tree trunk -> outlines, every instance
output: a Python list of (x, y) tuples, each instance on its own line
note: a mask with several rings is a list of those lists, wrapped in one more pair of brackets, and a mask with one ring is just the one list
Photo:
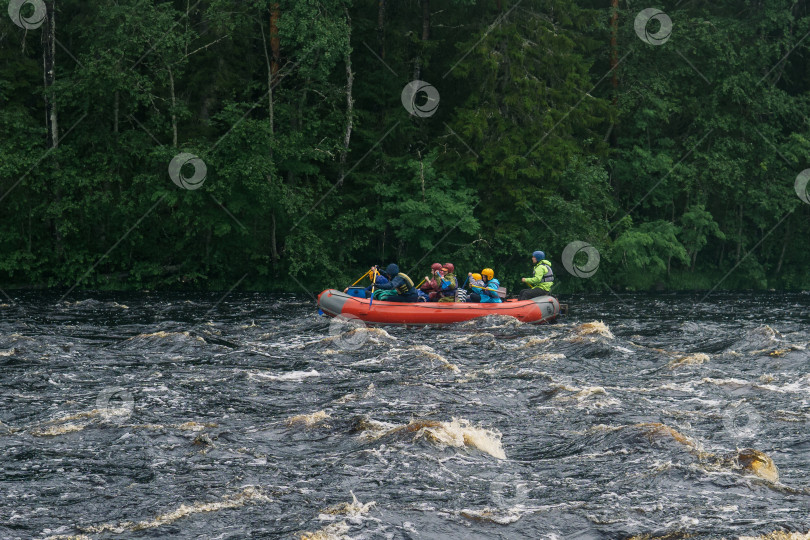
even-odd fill
[(381, 58), (385, 58), (384, 28), (385, 22), (385, 0), (379, 0), (378, 9), (377, 29), (378, 47), (378, 53)]
[[(52, 90), (55, 80), (55, 47), (56, 43), (55, 32), (55, 11), (54, 0), (45, 0), (46, 14), (42, 32), (43, 57), (44, 95), (46, 110), (46, 145), (49, 150), (58, 148), (59, 138), (57, 108)], [(56, 254), (62, 255), (64, 251), (63, 238), (55, 219), (49, 219), (49, 224), (54, 238)], [(56, 183), (54, 189), (54, 203), (57, 207), (61, 205), (62, 196), (60, 185)], [(58, 162), (53, 167), (59, 168)]]
[(174, 81), (173, 72), (170, 65), (167, 66), (169, 77), (171, 97), (171, 105), (172, 109), (171, 114), (172, 129), (173, 135), (173, 147), (177, 148), (178, 144), (178, 129), (176, 111), (176, 104), (175, 85)]
[(430, 0), (421, 0), (422, 8), (422, 35), (421, 39), (422, 43), (420, 49), (421, 49), (417, 55), (414, 72), (414, 80), (419, 80), (421, 76), (421, 64), (422, 60), (421, 55), (424, 51), (424, 46), (430, 38)]
[(42, 34), (43, 48), (44, 83), (45, 91), (44, 93), (46, 108), (47, 147), (51, 148), (57, 148), (59, 140), (57, 114), (57, 108), (52, 94), (50, 90), (55, 81), (55, 47), (56, 43), (55, 34), (55, 17), (54, 0), (46, 0), (46, 18)]
[[(351, 49), (350, 44), (345, 55), (345, 59), (346, 77), (347, 81), (346, 86), (346, 122), (343, 145), (340, 157), (340, 182), (342, 183), (345, 173), (345, 166), (349, 147), (353, 124), (353, 99), (352, 95), (353, 81), (354, 77), (352, 72), (351, 57)], [(344, 9), (347, 21), (347, 26), (350, 42), (351, 32), (351, 21), (348, 9)]]
[(420, 152), (418, 150), (417, 153), (420, 159), (420, 179), (421, 185), (422, 199), (423, 203), (426, 202), (425, 180), (424, 173), (424, 164), (423, 159)]
[(119, 120), (120, 100), (120, 96), (119, 91), (116, 91), (114, 95), (114, 133), (117, 134), (119, 133)]
[[(672, 255), (670, 254), (668, 255), (667, 264), (667, 278), (669, 279), (671, 276), (671, 265)], [(671, 207), (672, 210), (671, 215), (671, 222), (674, 223), (675, 221), (675, 207), (674, 202)]]
[(788, 246), (791, 234), (790, 226), (792, 221), (788, 220), (787, 224), (786, 233), (784, 238), (783, 245), (778, 262), (777, 266), (774, 273), (777, 276), (781, 271), (786, 251), (786, 249)]
[(276, 219), (275, 210), (271, 214), (271, 236), (270, 240), (271, 258), (273, 265), (277, 263), (279, 256), (277, 248), (276, 229)]
[[(612, 72), (612, 79), (613, 95), (612, 102), (615, 116), (618, 117), (618, 46), (617, 42), (618, 30), (618, 0), (611, 0), (611, 20), (610, 24), (611, 28), (610, 51), (610, 68)], [(611, 147), (616, 147), (617, 143), (617, 130), (614, 121), (611, 125), (609, 135), (609, 139)]]
[(429, 0), (422, 0), (422, 6), (423, 10), (422, 19), (422, 41), (425, 42), (429, 39), (430, 35), (430, 7)]
[(741, 203), (739, 206), (738, 221), (737, 243), (736, 258), (736, 262), (739, 263), (741, 257), (742, 241), (742, 230), (743, 222), (742, 224), (743, 212), (743, 206)]
[[(272, 139), (274, 133), (274, 103), (273, 88), (274, 76), (273, 67), (274, 61), (271, 61), (270, 55), (268, 49), (266, 36), (262, 24), (259, 25), (261, 32), (264, 52), (266, 61), (267, 73), (268, 97), (268, 107), (269, 127)], [(274, 23), (273, 16), (271, 10), (270, 23), (270, 30), (272, 35)], [(270, 152), (271, 158), (273, 151), (271, 146)]]
[(274, 81), (280, 65), (280, 40), (278, 28), (278, 23), (280, 16), (280, 11), (279, 2), (274, 2), (271, 7), (270, 20), (270, 39), (272, 54), (272, 71), (273, 81)]
[[(280, 16), (279, 2), (276, 2), (271, 5), (270, 12), (270, 45), (272, 53), (272, 59), (268, 59), (268, 101), (269, 123), (271, 137), (274, 137), (274, 86), (279, 69), (280, 61), (280, 40), (278, 28), (278, 23)], [(265, 54), (267, 58), (267, 49), (265, 43)], [(263, 39), (264, 41), (264, 34), (262, 30)], [(272, 156), (272, 147), (271, 149), (271, 158)]]

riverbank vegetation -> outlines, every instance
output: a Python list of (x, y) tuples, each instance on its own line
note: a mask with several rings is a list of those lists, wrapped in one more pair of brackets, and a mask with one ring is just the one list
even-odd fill
[[(2, 10), (0, 33), (0, 287), (164, 288), (310, 290), (347, 285), (371, 265), (394, 261), (418, 279), (434, 260), (453, 263), (464, 272), (490, 265), (512, 290), (530, 273), (530, 252), (542, 248), (555, 265), (560, 290), (810, 288), (810, 207), (797, 192), (797, 176), (810, 166), (810, 8), (808, 0), (684, 2), (660, 15), (633, 1), (299, 0), (106, 1), (46, 0), (42, 23), (29, 3), (16, 22)], [(598, 269), (586, 279), (587, 251), (562, 261), (565, 246), (584, 241), (599, 251)]]

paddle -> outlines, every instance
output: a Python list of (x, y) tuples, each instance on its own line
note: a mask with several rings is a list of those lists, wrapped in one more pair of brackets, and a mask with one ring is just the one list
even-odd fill
[(352, 287), (354, 286), (371, 273), (371, 270), (369, 270), (358, 279), (351, 285)]
[(369, 307), (371, 307), (372, 306), (374, 290), (375, 288), (377, 273), (376, 268), (374, 268), (369, 271), (372, 272), (371, 280), (372, 278), (372, 285), (370, 298)]
[(478, 288), (484, 290), (495, 292), (499, 292), (498, 290), (484, 287), (479, 286), (475, 285), (471, 285), (472, 288)]

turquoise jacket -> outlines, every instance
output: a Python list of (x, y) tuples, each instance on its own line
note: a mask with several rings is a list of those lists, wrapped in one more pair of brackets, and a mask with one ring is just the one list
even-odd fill
[[(498, 279), (493, 279), (485, 283), (485, 288), (477, 289), (476, 287), (475, 292), (479, 293), (481, 297), (480, 303), (501, 303), (502, 301), (498, 295), (497, 290), (500, 286)], [(487, 290), (492, 289), (494, 290)]]

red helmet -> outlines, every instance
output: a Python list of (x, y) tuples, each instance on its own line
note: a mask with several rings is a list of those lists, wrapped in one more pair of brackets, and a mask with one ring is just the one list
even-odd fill
[(443, 266), (439, 263), (433, 263), (431, 267), (431, 268), (433, 271), (440, 270), (442, 267)]
[(451, 263), (445, 263), (443, 266), (451, 273), (453, 273), (455, 268), (453, 264)]

